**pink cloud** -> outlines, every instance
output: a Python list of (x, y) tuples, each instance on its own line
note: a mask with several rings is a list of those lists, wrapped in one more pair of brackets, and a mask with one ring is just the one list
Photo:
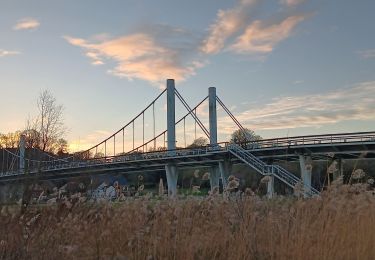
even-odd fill
[(182, 53), (179, 49), (160, 43), (156, 37), (150, 34), (144, 33), (138, 33), (105, 40), (95, 43), (83, 39), (66, 36), (64, 38), (71, 44), (80, 47), (86, 51), (86, 56), (92, 60), (92, 64), (96, 65), (100, 65), (104, 64), (106, 60), (110, 60), (115, 61), (116, 66), (108, 71), (112, 75), (126, 78), (130, 80), (137, 79), (141, 79), (158, 84), (165, 81), (166, 78), (173, 78), (177, 80), (183, 80), (194, 74), (196, 69), (205, 65), (202, 62), (194, 59), (185, 60)]
[(15, 30), (29, 30), (34, 29), (40, 26), (40, 22), (37, 19), (33, 18), (23, 18), (22, 20), (21, 18), (13, 28)]
[(286, 18), (280, 22), (275, 24), (268, 24), (265, 22), (259, 20), (255, 21), (248, 26), (243, 34), (238, 37), (234, 43), (230, 46), (230, 50), (231, 50), (237, 53), (251, 54), (254, 53), (260, 53), (262, 54), (271, 52), (278, 43), (284, 40), (290, 36), (297, 25), (307, 17), (303, 15), (294, 15)]

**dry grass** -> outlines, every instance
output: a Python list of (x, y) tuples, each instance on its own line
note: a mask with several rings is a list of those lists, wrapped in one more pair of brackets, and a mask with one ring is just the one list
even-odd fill
[(131, 199), (119, 204), (92, 205), (88, 204), (42, 206), (30, 208), (22, 215), (13, 207), (2, 207), (0, 219), (0, 258), (5, 259), (375, 259), (375, 242), (375, 196), (365, 191), (365, 185), (337, 186), (333, 187), (320, 198), (301, 200), (280, 197), (272, 200), (268, 200), (253, 196), (233, 196), (226, 200), (217, 195), (205, 198), (185, 198), (176, 200), (160, 199)]

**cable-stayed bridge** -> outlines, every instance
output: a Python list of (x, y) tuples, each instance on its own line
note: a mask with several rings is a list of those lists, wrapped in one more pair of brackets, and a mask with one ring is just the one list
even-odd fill
[[(209, 168), (211, 188), (218, 187), (221, 179), (224, 186), (231, 169), (231, 165), (235, 163), (246, 164), (261, 175), (269, 175), (272, 179), (268, 182), (267, 190), (269, 195), (273, 194), (274, 178), (293, 188), (298, 184), (302, 185), (305, 195), (318, 195), (319, 191), (312, 187), (311, 182), (312, 167), (311, 160), (316, 159), (325, 159), (329, 157), (340, 160), (358, 158), (364, 155), (370, 157), (375, 155), (375, 132), (368, 132), (291, 137), (257, 140), (238, 144), (225, 142), (218, 143), (217, 103), (240, 130), (246, 133), (245, 129), (217, 95), (215, 88), (209, 88), (208, 96), (192, 108), (175, 87), (174, 80), (167, 80), (167, 88), (163, 91), (143, 110), (123, 127), (101, 142), (86, 150), (64, 158), (57, 158), (48, 154), (33, 154), (25, 149), (25, 138), (21, 136), (19, 149), (2, 149), (1, 155), (0, 183), (19, 182), (29, 179), (63, 179), (73, 177), (100, 174), (128, 173), (165, 171), (168, 184), (168, 194), (173, 196), (177, 194), (177, 186), (178, 170), (195, 167), (204, 168)], [(210, 140), (209, 145), (192, 148), (176, 148), (176, 126), (182, 125), (184, 142), (186, 147), (186, 122), (188, 118), (192, 118), (194, 122), (194, 138), (197, 139), (197, 130)], [(166, 130), (156, 133), (156, 112), (155, 105), (165, 94), (167, 102), (167, 115)], [(301, 167), (301, 178), (276, 164), (277, 160), (299, 160)], [(198, 109), (208, 100), (208, 130), (199, 116)], [(186, 114), (176, 121), (176, 96), (186, 110)], [(152, 115), (152, 122), (150, 126), (145, 123), (145, 117), (147, 113)], [(142, 122), (141, 130), (137, 129), (135, 125), (136, 120)], [(135, 135), (141, 135), (141, 144), (137, 143)]]

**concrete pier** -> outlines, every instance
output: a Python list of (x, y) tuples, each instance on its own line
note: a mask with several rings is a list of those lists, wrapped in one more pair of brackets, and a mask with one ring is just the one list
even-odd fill
[(274, 177), (273, 175), (269, 175), (270, 179), (271, 180), (267, 182), (267, 196), (268, 198), (272, 198), (274, 195)]
[(301, 172), (301, 177), (303, 185), (304, 193), (306, 197), (307, 194), (305, 193), (310, 193), (311, 189), (312, 169), (312, 160), (311, 156), (309, 156), (299, 155), (299, 159)]
[(220, 178), (221, 176), (222, 181), (223, 189), (225, 189), (227, 185), (227, 180), (228, 178), (231, 174), (232, 168), (232, 164), (229, 158), (225, 158), (224, 160), (219, 162)]

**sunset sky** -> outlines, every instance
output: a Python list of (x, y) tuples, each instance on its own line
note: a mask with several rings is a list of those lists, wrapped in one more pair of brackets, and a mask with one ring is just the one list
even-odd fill
[[(165, 0), (156, 1), (134, 0), (63, 0), (50, 1), (42, 0), (0, 0), (0, 88), (1, 92), (0, 133), (5, 133), (23, 128), (28, 117), (36, 114), (36, 99), (41, 90), (48, 89), (65, 108), (64, 115), (68, 131), (66, 137), (74, 150), (87, 148), (122, 127), (162, 91), (167, 78), (174, 78), (178, 89), (192, 107), (206, 96), (208, 87), (215, 86), (220, 97), (242, 124), (265, 138), (311, 134), (368, 131), (375, 131), (375, 0), (239, 0), (191, 0), (187, 1)], [(219, 117), (219, 139), (224, 142), (235, 127), (221, 111)], [(165, 130), (165, 98), (157, 107), (157, 131)], [(206, 123), (208, 107), (204, 106), (198, 113)], [(193, 126), (189, 120), (188, 133), (191, 140)], [(185, 112), (179, 106), (177, 117)]]

